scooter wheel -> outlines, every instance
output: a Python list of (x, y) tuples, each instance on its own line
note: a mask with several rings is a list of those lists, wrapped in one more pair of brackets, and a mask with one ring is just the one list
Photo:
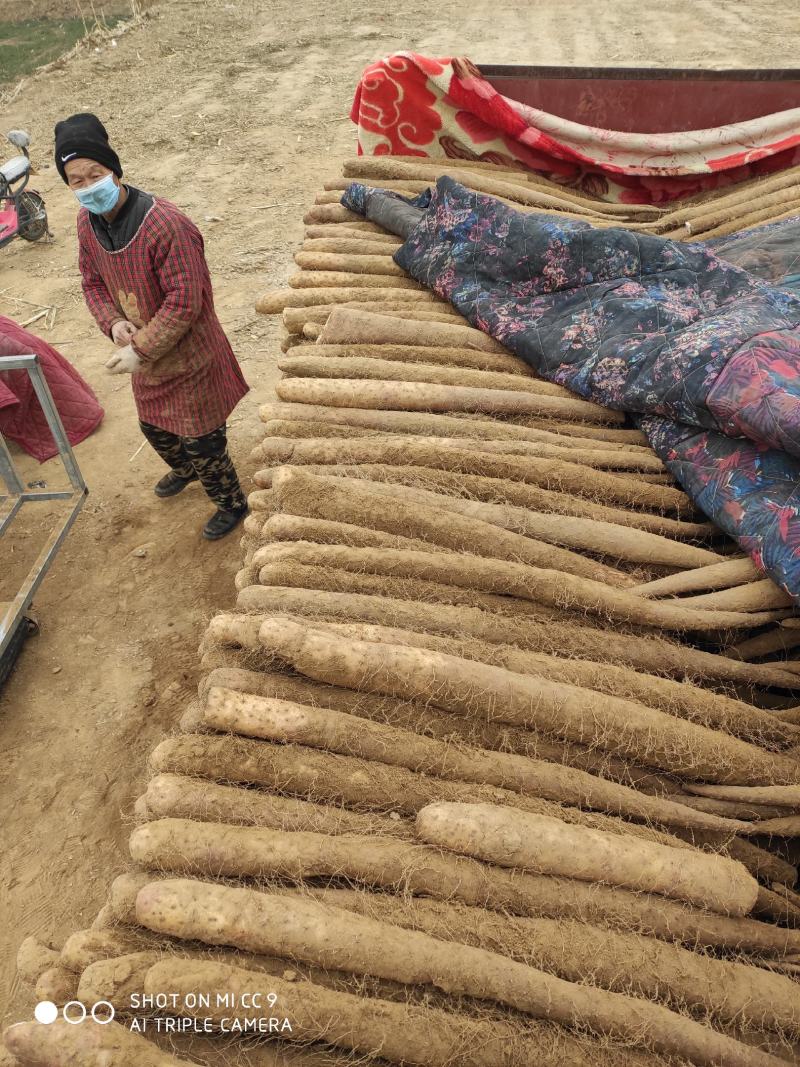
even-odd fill
[(18, 204), (18, 210), (19, 224), (18, 235), (23, 239), (30, 242), (35, 242), (48, 235), (48, 223), (44, 201), (39, 194), (29, 191), (21, 194)]

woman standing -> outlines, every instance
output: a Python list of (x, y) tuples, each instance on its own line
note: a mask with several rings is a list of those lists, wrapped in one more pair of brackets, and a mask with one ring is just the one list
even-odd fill
[(172, 497), (192, 482), (198, 479), (217, 509), (201, 531), (206, 539), (217, 540), (233, 530), (247, 513), (247, 503), (227, 448), (226, 419), (249, 388), (214, 310), (212, 287), (201, 234), (195, 225), (171, 203), (122, 182), (122, 166), (98, 117), (82, 112), (58, 123), (55, 128), (55, 160), (57, 169), (82, 206), (78, 216), (79, 266), (85, 300), (100, 328), (118, 348), (105, 365), (112, 374), (129, 373), (142, 433), (171, 469), (154, 487), (157, 497)]

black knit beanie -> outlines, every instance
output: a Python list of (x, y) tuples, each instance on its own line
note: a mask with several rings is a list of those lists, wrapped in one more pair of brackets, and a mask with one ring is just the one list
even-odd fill
[(72, 159), (79, 158), (90, 159), (107, 167), (121, 179), (123, 173), (119, 157), (110, 145), (107, 132), (101, 121), (92, 113), (79, 113), (57, 123), (55, 127), (55, 164), (62, 178), (66, 184), (65, 164)]

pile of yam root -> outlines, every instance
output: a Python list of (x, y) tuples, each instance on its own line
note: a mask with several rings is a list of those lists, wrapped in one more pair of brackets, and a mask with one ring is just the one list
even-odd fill
[[(800, 836), (800, 721), (793, 603), (694, 508), (646, 443), (621, 417), (545, 381), (401, 272), (391, 258), (400, 241), (337, 205), (345, 181), (358, 177), (411, 193), (448, 169), (442, 162), (361, 159), (350, 163), (307, 217), (307, 236), (288, 290), (266, 294), (258, 309), (282, 315), (287, 328), (276, 400), (265, 404), (235, 609), (214, 617), (203, 640), (201, 687), (175, 732), (156, 748), (130, 840), (131, 869), (116, 879), (92, 929), (76, 932), (59, 950), (30, 938), (20, 948), (19, 969), (42, 1001), (113, 1004), (113, 1024), (21, 1023), (5, 1032), (6, 1047), (20, 1064), (156, 1067), (182, 1063), (364, 1067), (771, 1067), (800, 1062), (800, 896), (795, 892)], [(536, 180), (460, 163), (454, 174), (515, 203), (609, 220), (623, 211)], [(753, 190), (674, 212), (671, 226), (752, 225)], [(263, 995), (246, 1015), (281, 1022), (271, 1037), (225, 1033), (226, 998)], [(142, 997), (180, 997), (180, 1008), (155, 1009), (145, 1034), (129, 1029)], [(776, 175), (761, 186), (774, 214), (796, 193)], [(171, 1015), (204, 1021), (208, 1033), (159, 1030), (154, 1022)], [(670, 230), (646, 208), (632, 224)]]

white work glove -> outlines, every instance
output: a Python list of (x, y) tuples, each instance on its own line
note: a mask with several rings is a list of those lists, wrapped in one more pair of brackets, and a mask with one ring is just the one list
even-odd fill
[(119, 347), (124, 347), (129, 344), (136, 333), (137, 329), (133, 324), (126, 320), (121, 320), (114, 323), (111, 329), (111, 336), (114, 343)]
[(140, 358), (133, 348), (129, 343), (126, 347), (122, 348), (116, 353), (106, 362), (105, 367), (113, 374), (118, 374), (127, 373), (132, 374), (140, 370), (142, 365)]

